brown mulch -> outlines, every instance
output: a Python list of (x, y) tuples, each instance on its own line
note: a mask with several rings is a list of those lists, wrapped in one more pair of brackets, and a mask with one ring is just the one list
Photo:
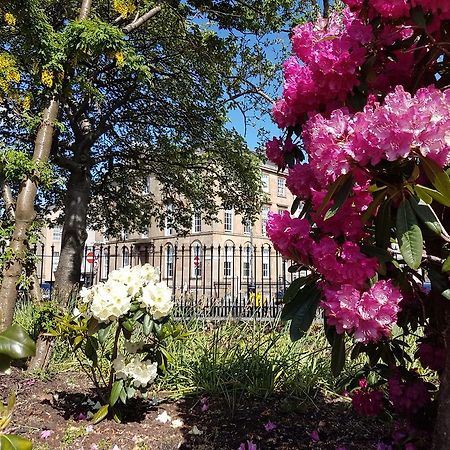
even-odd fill
[[(378, 441), (389, 432), (390, 424), (375, 419), (363, 420), (353, 414), (346, 399), (340, 398), (325, 399), (319, 396), (301, 399), (281, 397), (255, 401), (242, 399), (208, 398), (209, 408), (202, 413), (199, 397), (173, 401), (165, 400), (160, 396), (150, 401), (134, 401), (124, 412), (123, 422), (105, 421), (93, 426), (83, 416), (89, 409), (88, 400), (97, 401), (89, 381), (79, 373), (61, 373), (46, 381), (30, 378), (30, 375), (14, 368), (12, 374), (0, 376), (0, 393), (4, 400), (11, 389), (17, 391), (17, 401), (13, 421), (8, 431), (27, 437), (34, 442), (34, 450), (61, 449), (110, 450), (117, 446), (114, 450), (188, 450), (236, 450), (242, 442), (249, 440), (256, 444), (258, 450), (282, 450), (305, 449), (335, 450), (340, 447), (350, 450), (364, 450), (375, 449)], [(182, 428), (173, 428), (170, 423), (162, 424), (154, 419), (165, 410), (173, 419), (183, 420)], [(270, 421), (277, 425), (273, 431), (266, 431), (263, 425)], [(311, 434), (314, 430), (318, 432), (319, 442), (312, 439)], [(40, 433), (50, 429), (50, 436), (44, 439)], [(191, 434), (194, 425), (202, 434)]]

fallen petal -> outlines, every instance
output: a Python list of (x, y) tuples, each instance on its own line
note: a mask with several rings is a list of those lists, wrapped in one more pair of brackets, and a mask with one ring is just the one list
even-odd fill
[(311, 432), (310, 436), (312, 440), (316, 442), (320, 441), (320, 438), (317, 430), (313, 430), (315, 431)]
[(199, 430), (197, 426), (195, 424), (189, 432), (189, 434), (194, 435), (202, 435), (203, 433), (203, 431)]
[(166, 423), (171, 421), (171, 417), (170, 416), (167, 412), (168, 411), (163, 411), (162, 413), (157, 416), (155, 420), (160, 422), (161, 423)]
[(174, 428), (181, 428), (184, 424), (182, 420), (180, 419), (176, 419), (172, 421), (171, 426)]

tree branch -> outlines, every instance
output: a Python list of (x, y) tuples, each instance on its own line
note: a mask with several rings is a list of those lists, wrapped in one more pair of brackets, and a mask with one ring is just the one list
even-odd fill
[(136, 29), (141, 26), (151, 18), (157, 14), (162, 9), (160, 5), (158, 5), (131, 23), (125, 27), (123, 29), (124, 32), (128, 34)]

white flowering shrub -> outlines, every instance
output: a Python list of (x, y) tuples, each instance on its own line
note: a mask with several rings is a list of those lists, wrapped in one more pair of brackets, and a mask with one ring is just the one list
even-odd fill
[(109, 415), (119, 420), (119, 405), (138, 395), (145, 396), (147, 390), (152, 384), (160, 371), (164, 370), (169, 356), (164, 347), (167, 339), (180, 335), (180, 329), (168, 320), (173, 305), (171, 288), (159, 280), (158, 270), (148, 264), (142, 266), (126, 267), (112, 272), (106, 282), (98, 284), (88, 289), (84, 288), (80, 291), (80, 301), (78, 306), (72, 313), (58, 318), (54, 334), (64, 337), (72, 348), (84, 370), (91, 378), (97, 389), (103, 405), (92, 419), (97, 422)]

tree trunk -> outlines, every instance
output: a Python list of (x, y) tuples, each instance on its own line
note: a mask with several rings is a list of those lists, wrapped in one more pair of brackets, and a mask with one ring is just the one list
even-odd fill
[[(0, 291), (0, 330), (4, 329), (12, 324), (13, 317), (15, 306), (17, 299), (17, 283), (22, 272), (23, 266), (23, 260), (26, 250), (26, 234), (35, 217), (34, 204), (38, 186), (37, 180), (32, 178), (28, 178), (20, 185), (15, 212), (15, 222), (13, 235), (11, 240), (10, 247), (13, 253), (12, 260), (3, 268), (2, 281)], [(52, 144), (54, 128), (54, 123), (57, 118), (59, 106), (59, 102), (56, 98), (52, 98), (46, 107), (43, 112), (43, 118), (38, 130), (36, 137), (33, 157), (33, 161), (45, 162), (48, 160)]]
[(447, 325), (445, 331), (446, 361), (444, 371), (441, 377), (438, 400), (438, 407), (435, 428), (433, 435), (433, 450), (446, 450), (450, 449), (450, 312), (447, 312), (445, 317)]
[(36, 351), (35, 355), (31, 359), (27, 369), (28, 371), (32, 371), (38, 369), (44, 370), (48, 368), (55, 343), (55, 338), (52, 336), (47, 336), (40, 334), (36, 342)]
[(82, 260), (84, 247), (87, 237), (87, 215), (90, 198), (90, 175), (88, 167), (80, 167), (82, 168), (72, 170), (68, 181), (65, 205), (65, 219), (62, 234), (62, 242), (60, 256), (55, 276), (55, 287), (54, 292), (57, 299), (61, 304), (66, 305), (70, 297), (76, 288), (80, 280)]

